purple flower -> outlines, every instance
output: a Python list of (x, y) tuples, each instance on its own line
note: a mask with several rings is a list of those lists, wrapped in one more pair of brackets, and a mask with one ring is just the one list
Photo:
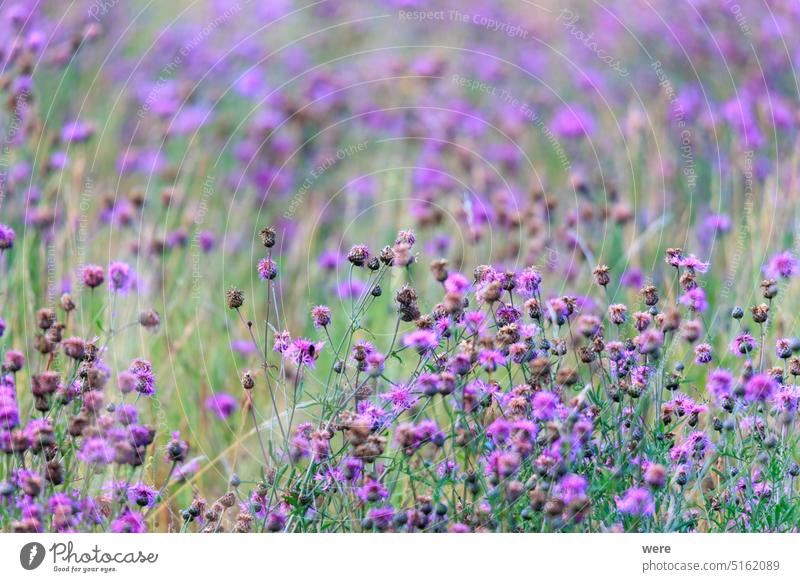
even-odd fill
[(209, 231), (203, 231), (197, 234), (197, 241), (203, 253), (209, 253), (214, 247), (216, 242), (216, 238), (213, 232)]
[(489, 425), (486, 430), (486, 436), (492, 439), (493, 442), (497, 445), (502, 445), (508, 440), (511, 434), (511, 423), (503, 418), (498, 418)]
[(534, 417), (540, 420), (548, 421), (554, 418), (559, 405), (561, 404), (559, 396), (549, 391), (539, 391), (534, 395), (532, 403), (533, 413)]
[(314, 325), (319, 328), (324, 328), (331, 324), (331, 312), (330, 308), (324, 305), (319, 305), (311, 309), (311, 314)]
[(84, 142), (91, 138), (94, 132), (94, 129), (92, 125), (78, 121), (74, 121), (67, 124), (61, 129), (61, 140), (66, 143), (79, 143)]
[(130, 266), (126, 263), (118, 261), (114, 261), (109, 266), (109, 286), (111, 290), (123, 294), (130, 290), (133, 284), (133, 278)]
[(525, 269), (516, 276), (516, 284), (514, 291), (522, 297), (531, 297), (539, 292), (542, 280), (542, 278), (539, 272), (533, 268), (530, 267)]
[(148, 361), (137, 357), (130, 365), (128, 372), (134, 376), (136, 380), (135, 389), (139, 394), (146, 396), (150, 396), (155, 393), (155, 378), (151, 363)]
[(777, 382), (771, 377), (765, 374), (754, 374), (747, 382), (745, 386), (745, 398), (751, 402), (764, 402), (769, 400), (778, 388)]
[(225, 420), (237, 409), (237, 402), (235, 398), (229, 394), (223, 392), (207, 397), (204, 403), (205, 409), (217, 415), (220, 420)]
[(466, 293), (470, 286), (468, 279), (463, 275), (459, 273), (451, 273), (447, 278), (444, 283), (445, 290), (449, 293), (460, 294)]
[(315, 343), (303, 338), (299, 338), (292, 341), (283, 355), (299, 367), (303, 365), (313, 369), (320, 352), (324, 346), (326, 342), (317, 342)]
[(738, 335), (731, 343), (729, 347), (732, 354), (737, 357), (741, 357), (753, 351), (758, 344), (754, 338), (749, 333), (745, 332)]
[(499, 367), (505, 365), (506, 361), (505, 356), (496, 350), (483, 350), (479, 353), (478, 360), (481, 366), (488, 372), (494, 372)]
[(567, 474), (559, 482), (556, 489), (556, 493), (560, 495), (565, 504), (569, 504), (576, 500), (585, 500), (588, 487), (588, 482), (586, 478), (580, 475), (572, 474)]
[(725, 398), (731, 397), (734, 378), (727, 370), (721, 369), (717, 369), (709, 374), (706, 385), (707, 392), (719, 403)]
[(388, 392), (380, 395), (380, 398), (388, 402), (392, 405), (393, 412), (397, 414), (409, 409), (413, 406), (417, 399), (413, 394), (409, 386), (395, 386)]
[(388, 489), (378, 481), (370, 478), (368, 478), (363, 485), (356, 490), (356, 493), (363, 503), (372, 503), (381, 501), (387, 498), (389, 494)]
[(84, 440), (80, 450), (77, 455), (80, 460), (89, 465), (106, 465), (112, 462), (114, 458), (114, 450), (112, 446), (108, 444), (104, 438), (99, 436), (94, 436)]
[(780, 412), (784, 412), (793, 415), (797, 412), (800, 401), (800, 390), (793, 386), (783, 386), (772, 396), (772, 402), (776, 410)]
[(483, 335), (485, 328), (486, 315), (480, 311), (468, 311), (463, 318), (463, 322), (465, 330), (468, 334)]
[(620, 284), (626, 287), (637, 289), (641, 288), (644, 284), (645, 278), (640, 268), (632, 267), (624, 272), (620, 278)]
[(139, 414), (138, 409), (133, 404), (124, 404), (117, 406), (115, 412), (115, 417), (119, 423), (125, 426), (137, 423), (138, 422)]
[(144, 517), (140, 514), (127, 509), (125, 509), (121, 515), (111, 523), (110, 530), (113, 533), (146, 533), (147, 529)]
[(266, 521), (266, 529), (269, 531), (274, 533), (282, 531), (286, 525), (286, 515), (281, 509), (277, 509), (268, 513)]
[(279, 353), (285, 353), (288, 349), (291, 343), (291, 337), (290, 333), (286, 330), (280, 332), (275, 332), (273, 335), (274, 342), (273, 345), (273, 351)]
[(413, 348), (421, 355), (433, 350), (440, 344), (434, 332), (429, 330), (422, 329), (418, 329), (404, 336), (403, 341), (403, 345), (409, 348)]
[(373, 526), (380, 531), (385, 531), (390, 527), (394, 513), (394, 509), (390, 506), (370, 509), (367, 514), (368, 518), (372, 521)]
[(276, 278), (278, 274), (278, 268), (276, 263), (271, 258), (267, 257), (259, 261), (257, 266), (257, 270), (259, 275), (262, 280), (272, 280)]
[(568, 138), (577, 138), (592, 134), (595, 129), (595, 121), (592, 115), (582, 107), (576, 104), (562, 106), (557, 112), (553, 118), (550, 125), (554, 134), (559, 137)]
[(0, 223), (0, 252), (13, 248), (15, 240), (15, 231), (10, 227), (5, 224)]
[(100, 286), (105, 280), (105, 276), (103, 268), (97, 265), (85, 265), (82, 270), (82, 282), (88, 287), (93, 289)]
[(623, 513), (630, 515), (640, 516), (651, 515), (655, 512), (655, 504), (652, 495), (648, 489), (640, 487), (632, 487), (626, 491), (623, 498), (616, 497), (615, 499), (618, 510)]
[(800, 269), (800, 263), (793, 255), (790, 251), (785, 251), (772, 256), (768, 263), (763, 267), (763, 271), (767, 277), (774, 278), (789, 278), (797, 274)]
[(679, 302), (683, 305), (687, 307), (692, 311), (701, 313), (706, 311), (708, 307), (708, 304), (705, 293), (701, 287), (694, 287), (679, 297)]
[(706, 343), (702, 343), (697, 345), (694, 350), (695, 352), (695, 362), (700, 365), (710, 363), (713, 359), (713, 350), (711, 345)]
[(683, 256), (679, 259), (678, 264), (690, 271), (694, 272), (707, 273), (710, 263), (701, 261), (699, 258), (692, 254)]
[(131, 503), (140, 507), (151, 507), (155, 504), (158, 494), (158, 492), (153, 488), (140, 482), (132, 485), (127, 490), (127, 496), (130, 502)]

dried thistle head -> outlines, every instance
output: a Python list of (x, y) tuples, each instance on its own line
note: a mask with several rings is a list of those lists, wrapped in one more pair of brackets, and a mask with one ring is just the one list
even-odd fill
[(243, 305), (244, 301), (244, 295), (242, 291), (235, 287), (234, 287), (226, 292), (226, 298), (227, 304), (230, 309), (238, 309)]

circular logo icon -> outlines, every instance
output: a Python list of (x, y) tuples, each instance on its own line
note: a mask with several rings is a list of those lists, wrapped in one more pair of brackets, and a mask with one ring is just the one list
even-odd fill
[(45, 557), (45, 549), (43, 545), (37, 542), (30, 542), (23, 546), (20, 552), (20, 562), (23, 568), (27, 570), (33, 570), (39, 567), (42, 563)]

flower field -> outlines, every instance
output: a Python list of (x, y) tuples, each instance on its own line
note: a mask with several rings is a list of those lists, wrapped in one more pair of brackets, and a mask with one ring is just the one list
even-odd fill
[(798, 78), (800, 8), (792, 0), (740, 4), (700, 0), (572, 2), (380, 0), (372, 3), (222, 0), (151, 2), (17, 0), (0, 4), (0, 532), (796, 532), (800, 518), (800, 326), (800, 183)]

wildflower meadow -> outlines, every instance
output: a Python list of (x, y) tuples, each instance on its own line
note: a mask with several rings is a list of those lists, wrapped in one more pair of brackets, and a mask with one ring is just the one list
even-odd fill
[(796, 532), (800, 521), (800, 403), (799, 90), (800, 10), (796, 1), (616, 0), (532, 3), (521, 0), (236, 1), (7, 0), (0, 10), (0, 531), (26, 533), (141, 532), (384, 532), (405, 533)]

